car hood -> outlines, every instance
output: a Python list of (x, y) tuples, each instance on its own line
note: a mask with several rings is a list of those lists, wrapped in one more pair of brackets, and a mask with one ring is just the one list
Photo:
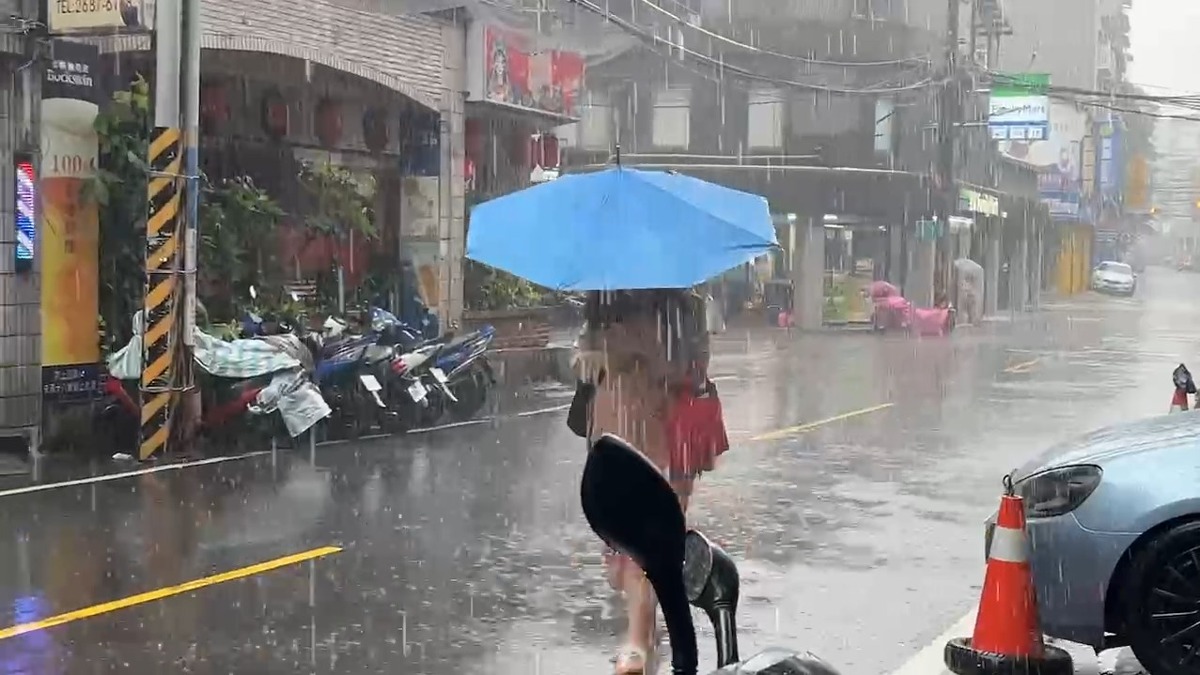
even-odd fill
[(1124, 274), (1102, 272), (1098, 274), (1098, 278), (1104, 281), (1120, 283), (1129, 283), (1133, 280), (1131, 276)]
[(1129, 455), (1155, 451), (1184, 444), (1200, 444), (1200, 410), (1190, 412), (1170, 414), (1131, 423), (1104, 428), (1054, 446), (1016, 470), (1013, 477), (1015, 481), (1057, 467), (1079, 464), (1091, 464), (1103, 466), (1107, 462)]

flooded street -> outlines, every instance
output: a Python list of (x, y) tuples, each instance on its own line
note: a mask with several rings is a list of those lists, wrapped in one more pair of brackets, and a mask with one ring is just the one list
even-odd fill
[[(609, 672), (619, 614), (601, 564), (600, 546), (583, 521), (577, 501), (583, 445), (565, 426), (561, 410), (429, 433), (317, 448), (315, 455), (288, 452), (0, 497), (0, 673), (406, 673), (428, 675)], [(1196, 356), (1195, 275), (1151, 268), (1135, 300), (1088, 296), (1046, 305), (1040, 313), (963, 329), (947, 339), (916, 340), (845, 332), (806, 333), (769, 330), (727, 334), (718, 342), (712, 372), (725, 402), (733, 449), (699, 487), (691, 520), (738, 559), (742, 575), (740, 622), (743, 655), (772, 644), (809, 648), (848, 673), (890, 673), (974, 605), (983, 571), (982, 521), (996, 506), (1003, 474), (1058, 440), (1107, 424), (1166, 412), (1171, 368)], [(712, 663), (711, 631), (701, 628), (702, 666)], [(4, 630), (73, 612), (27, 632)], [(224, 578), (179, 586), (228, 571)], [(273, 566), (248, 567), (300, 554)]]

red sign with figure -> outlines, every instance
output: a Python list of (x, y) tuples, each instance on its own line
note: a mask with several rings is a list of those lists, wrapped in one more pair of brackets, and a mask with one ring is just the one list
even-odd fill
[(548, 112), (575, 118), (585, 69), (583, 56), (578, 53), (552, 49), (538, 50), (525, 35), (491, 26), (485, 26), (482, 31), (483, 47), (483, 89), (481, 98), (489, 102)]

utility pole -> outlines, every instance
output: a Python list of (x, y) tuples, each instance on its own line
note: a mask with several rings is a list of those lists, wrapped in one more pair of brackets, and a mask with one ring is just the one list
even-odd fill
[(193, 435), (202, 415), (201, 402), (194, 378), (194, 337), (197, 296), (198, 238), (200, 187), (200, 176), (198, 147), (199, 137), (201, 30), (201, 0), (182, 0), (184, 7), (183, 16), (184, 38), (182, 44), (183, 79), (182, 84), (184, 163), (187, 183), (186, 198), (186, 225), (184, 238), (183, 295), (184, 314), (180, 323), (184, 346), (181, 356), (178, 386), (183, 391), (181, 404), (185, 417), (184, 429), (189, 437)]
[(938, 288), (949, 295), (950, 266), (950, 219), (957, 206), (958, 192), (955, 180), (955, 133), (961, 117), (959, 69), (959, 46), (960, 0), (948, 0), (946, 43), (946, 80), (941, 91), (941, 101), (938, 120), (939, 136), (938, 186), (939, 198), (938, 210), (939, 233), (935, 258), (934, 294), (936, 298)]
[(157, 0), (155, 33), (154, 127), (151, 131), (147, 157), (148, 170), (144, 300), (142, 328), (143, 342), (140, 390), (141, 418), (138, 458), (144, 461), (166, 450), (179, 400), (178, 391), (180, 354), (182, 347), (177, 311), (183, 284), (179, 283), (181, 238), (178, 225), (182, 202), (181, 177), (183, 159), (180, 124), (181, 5), (179, 0)]

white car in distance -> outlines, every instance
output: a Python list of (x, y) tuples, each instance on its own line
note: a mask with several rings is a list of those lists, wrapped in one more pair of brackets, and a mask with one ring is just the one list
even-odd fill
[(1137, 284), (1137, 277), (1130, 265), (1121, 262), (1111, 261), (1103, 261), (1094, 269), (1092, 277), (1092, 288), (1099, 292), (1131, 296), (1135, 293)]

